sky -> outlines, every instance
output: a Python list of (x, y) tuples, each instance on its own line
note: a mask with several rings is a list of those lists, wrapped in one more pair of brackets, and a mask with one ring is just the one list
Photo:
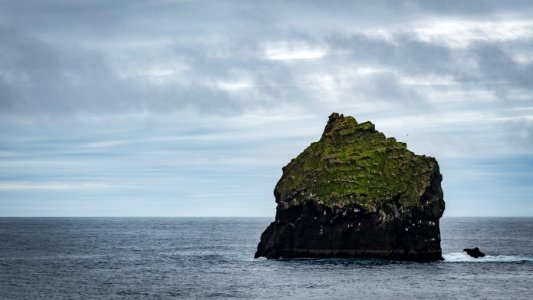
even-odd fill
[(406, 143), (411, 151), (435, 157), (440, 164), (446, 209), (444, 216), (533, 216), (533, 1), (272, 1), (189, 1), (185, 0), (121, 1), (95, 0), (77, 1), (0, 1), (0, 216), (275, 216), (274, 188), (283, 166), (319, 137), (332, 111), (354, 116), (360, 122), (371, 120), (379, 131)]

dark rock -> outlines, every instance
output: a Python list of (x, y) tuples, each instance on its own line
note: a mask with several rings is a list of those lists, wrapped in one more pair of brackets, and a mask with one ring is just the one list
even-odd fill
[(484, 253), (480, 251), (478, 247), (476, 247), (472, 249), (467, 248), (462, 251), (464, 251), (470, 256), (475, 258), (484, 257), (485, 255)]
[(432, 157), (419, 156), (408, 150), (405, 144), (398, 142), (393, 138), (387, 138), (369, 122), (358, 124), (354, 118), (332, 113), (320, 140), (312, 144), (283, 168), (283, 174), (274, 191), (277, 204), (275, 221), (270, 224), (262, 235), (255, 257), (279, 258), (304, 257), (370, 257), (400, 260), (431, 261), (442, 259), (440, 243), (439, 220), (444, 210), (443, 194), (440, 183), (442, 179), (437, 161)]

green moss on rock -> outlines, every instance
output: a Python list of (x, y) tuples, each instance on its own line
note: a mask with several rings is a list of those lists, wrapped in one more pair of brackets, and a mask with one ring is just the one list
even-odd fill
[(359, 123), (352, 117), (332, 113), (320, 140), (312, 144), (283, 168), (283, 174), (275, 189), (276, 201), (284, 207), (301, 204), (305, 201), (311, 200), (329, 207), (359, 206), (368, 211), (376, 211), (377, 204), (390, 201), (395, 201), (405, 208), (423, 205), (420, 200), (430, 181), (432, 174), (439, 171), (435, 158), (416, 155), (408, 150), (405, 143), (398, 142), (393, 138), (388, 138), (382, 133), (375, 130), (375, 126), (370, 122)]

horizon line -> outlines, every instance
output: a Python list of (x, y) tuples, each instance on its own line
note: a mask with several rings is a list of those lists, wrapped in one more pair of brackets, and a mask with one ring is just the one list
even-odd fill
[[(0, 218), (275, 218), (275, 216), (0, 216)], [(478, 216), (458, 215), (453, 216), (444, 216), (439, 219), (450, 218), (533, 218), (533, 215), (529, 216), (519, 216), (513, 215), (501, 216)]]

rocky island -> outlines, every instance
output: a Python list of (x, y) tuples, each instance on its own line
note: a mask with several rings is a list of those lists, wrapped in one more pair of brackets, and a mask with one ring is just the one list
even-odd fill
[(435, 158), (415, 154), (407, 149), (407, 145), (376, 130), (371, 122), (358, 123), (354, 118), (333, 112), (331, 115), (320, 140), (313, 143), (285, 167), (281, 178), (275, 188), (274, 193), (277, 205), (275, 219), (262, 234), (255, 257), (280, 258), (311, 257), (367, 257), (399, 260), (428, 261), (441, 260), (439, 220), (445, 208), (441, 186), (442, 176)]

